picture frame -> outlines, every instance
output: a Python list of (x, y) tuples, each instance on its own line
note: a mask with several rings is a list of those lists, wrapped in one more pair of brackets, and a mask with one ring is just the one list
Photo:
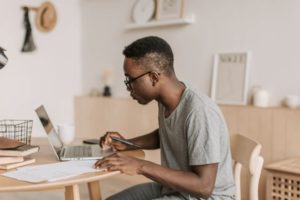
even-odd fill
[(243, 105), (247, 105), (248, 81), (249, 73), (250, 53), (248, 50), (247, 52), (227, 53), (219, 53), (214, 56), (213, 76), (212, 81), (211, 94), (211, 98), (218, 103), (222, 104)]
[(184, 16), (185, 0), (156, 0), (156, 6), (155, 19), (158, 20), (178, 19), (183, 17)]

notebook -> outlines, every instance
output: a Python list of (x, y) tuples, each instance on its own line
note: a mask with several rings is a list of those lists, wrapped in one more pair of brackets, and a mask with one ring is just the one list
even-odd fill
[(9, 170), (7, 169), (12, 169), (27, 165), (31, 164), (35, 162), (35, 159), (31, 158), (24, 158), (26, 159), (20, 162), (5, 164), (0, 165), (0, 169)]
[(39, 146), (35, 145), (23, 144), (25, 145), (15, 148), (16, 149), (4, 150), (0, 149), (0, 156), (27, 156), (31, 154), (35, 153), (39, 151)]
[(104, 157), (115, 153), (116, 152), (111, 149), (103, 150), (98, 146), (100, 145), (88, 145), (68, 146), (64, 146), (59, 137), (43, 105), (41, 105), (35, 110), (41, 122), (48, 137), (49, 142), (55, 154), (59, 160), (81, 160), (96, 159), (100, 159)]
[(24, 161), (24, 157), (20, 156), (0, 156), (0, 165), (8, 164), (13, 163), (20, 162)]

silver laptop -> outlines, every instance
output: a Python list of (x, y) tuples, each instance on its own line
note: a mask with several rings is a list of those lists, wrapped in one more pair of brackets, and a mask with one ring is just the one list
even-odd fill
[(104, 157), (112, 154), (116, 152), (110, 149), (106, 150), (102, 150), (99, 146), (100, 145), (90, 145), (68, 146), (64, 146), (59, 137), (43, 105), (42, 105), (35, 110), (47, 134), (49, 142), (56, 155), (59, 160), (81, 160), (96, 159), (100, 159)]

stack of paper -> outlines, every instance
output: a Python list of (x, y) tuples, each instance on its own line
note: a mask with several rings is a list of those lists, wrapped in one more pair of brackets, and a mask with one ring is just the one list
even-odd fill
[(105, 169), (96, 169), (93, 167), (96, 160), (86, 160), (82, 161), (71, 161), (55, 163), (52, 164), (38, 165), (26, 167), (18, 168), (18, 170), (1, 174), (3, 176), (34, 183), (49, 181), (55, 181), (72, 177), (77, 176), (84, 173), (91, 172), (102, 171)]

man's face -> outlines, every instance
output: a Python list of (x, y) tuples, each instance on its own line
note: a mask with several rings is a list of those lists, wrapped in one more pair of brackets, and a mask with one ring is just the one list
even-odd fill
[(146, 104), (153, 100), (154, 98), (153, 94), (154, 90), (152, 83), (151, 76), (150, 76), (152, 72), (150, 71), (146, 71), (140, 66), (132, 59), (128, 58), (126, 58), (125, 57), (123, 69), (124, 67), (125, 81), (126, 87), (128, 91), (129, 91), (132, 98), (136, 100), (141, 104)]

